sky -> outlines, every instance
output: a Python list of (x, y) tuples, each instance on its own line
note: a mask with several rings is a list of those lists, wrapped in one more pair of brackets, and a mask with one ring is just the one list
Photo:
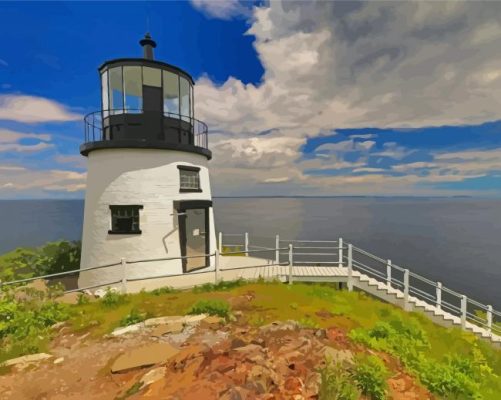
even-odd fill
[(97, 68), (105, 60), (122, 57), (142, 57), (138, 41), (148, 30), (157, 43), (155, 58), (186, 69), (195, 79), (195, 116), (209, 125), (209, 145), (214, 157), (209, 163), (214, 196), (293, 195), (339, 196), (346, 195), (410, 196), (501, 196), (501, 2), (473, 2), (285, 1), (193, 0), (176, 2), (0, 2), (0, 199), (41, 198), (84, 198), (87, 160), (78, 153), (83, 139), (83, 116), (100, 108), (100, 86)]

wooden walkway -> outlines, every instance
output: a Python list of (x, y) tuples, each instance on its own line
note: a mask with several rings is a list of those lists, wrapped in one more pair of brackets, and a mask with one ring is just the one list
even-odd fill
[[(423, 313), (434, 322), (445, 327), (463, 327), (477, 336), (492, 343), (501, 349), (501, 337), (483, 328), (468, 321), (464, 321), (459, 317), (409, 294), (406, 302), (404, 293), (400, 290), (353, 269), (352, 274), (353, 287), (365, 292), (384, 301), (400, 307), (408, 311), (414, 311)], [(277, 279), (286, 283), (289, 279), (290, 269), (289, 265), (275, 265), (266, 260), (249, 257), (242, 261), (242, 257), (224, 257), (220, 271), (219, 279), (227, 281), (239, 279), (256, 280), (260, 278), (268, 280)], [(348, 268), (335, 266), (295, 266), (292, 270), (292, 281), (305, 282), (323, 282), (348, 283)], [(260, 260), (259, 266), (250, 265)], [(240, 267), (235, 267), (235, 264), (245, 264)]]

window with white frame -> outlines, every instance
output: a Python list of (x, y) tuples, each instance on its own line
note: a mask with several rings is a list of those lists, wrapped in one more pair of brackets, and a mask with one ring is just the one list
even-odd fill
[(196, 167), (179, 165), (178, 167), (180, 176), (180, 192), (201, 192), (199, 172), (200, 168)]

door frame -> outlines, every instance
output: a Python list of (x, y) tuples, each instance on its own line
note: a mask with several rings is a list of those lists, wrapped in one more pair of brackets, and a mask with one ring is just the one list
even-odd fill
[[(206, 254), (210, 254), (210, 222), (209, 211), (212, 206), (212, 201), (208, 200), (182, 200), (180, 201), (174, 201), (174, 208), (178, 214), (179, 240), (181, 253), (181, 257), (186, 257), (187, 252), (186, 249), (187, 240), (186, 233), (186, 215), (183, 215), (186, 210), (193, 209), (205, 209), (205, 244)], [(210, 266), (210, 256), (205, 256), (205, 265), (189, 271), (187, 271), (187, 258), (182, 258), (182, 267), (183, 273), (189, 273)]]

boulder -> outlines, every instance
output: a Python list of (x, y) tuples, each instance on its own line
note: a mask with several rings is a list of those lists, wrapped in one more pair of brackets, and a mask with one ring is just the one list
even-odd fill
[(124, 327), (120, 327), (115, 329), (111, 334), (113, 336), (120, 336), (128, 333), (132, 333), (139, 332), (144, 326), (145, 325), (141, 322), (142, 323), (138, 323)]
[(147, 386), (164, 378), (165, 376), (166, 371), (166, 367), (157, 367), (147, 372), (140, 380), (143, 386)]
[(39, 353), (35, 354), (27, 355), (8, 360), (6, 360), (3, 364), (2, 362), (2, 366), (12, 366), (16, 365), (33, 363), (40, 362), (42, 361), (53, 357), (52, 355), (45, 353)]
[(321, 351), (326, 360), (331, 361), (336, 363), (340, 363), (346, 366), (350, 366), (354, 365), (354, 360), (353, 353), (348, 350), (339, 350), (329, 346), (325, 346)]
[(113, 363), (111, 367), (111, 372), (114, 373), (127, 371), (136, 368), (145, 367), (164, 362), (175, 356), (180, 351), (167, 343), (161, 342), (163, 343), (151, 343), (128, 351), (124, 354), (120, 355)]
[(174, 316), (167, 316), (147, 319), (144, 323), (146, 327), (153, 326), (162, 325), (176, 323), (181, 323), (190, 325), (199, 323), (201, 321), (207, 318), (209, 316), (206, 314), (202, 314), (198, 315)]
[(80, 294), (76, 292), (72, 292), (70, 293), (66, 293), (59, 297), (54, 300), (59, 303), (60, 303), (73, 305), (78, 304), (78, 299)]
[(183, 332), (184, 326), (182, 322), (173, 322), (167, 324), (159, 325), (155, 326), (151, 332), (151, 336), (158, 337), (160, 337), (167, 334), (175, 334)]

